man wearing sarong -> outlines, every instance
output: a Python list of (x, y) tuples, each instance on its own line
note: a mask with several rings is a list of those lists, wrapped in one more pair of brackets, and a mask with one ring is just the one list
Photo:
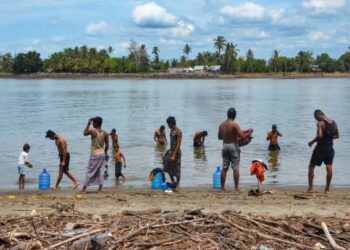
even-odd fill
[[(103, 119), (100, 117), (95, 117), (89, 119), (84, 131), (84, 136), (91, 136), (91, 148), (90, 157), (87, 170), (86, 177), (82, 191), (85, 194), (87, 186), (94, 185), (99, 185), (98, 192), (102, 192), (102, 188), (104, 183), (104, 175), (106, 168), (106, 157), (108, 150), (109, 144), (108, 137), (108, 133), (101, 129)], [(93, 128), (89, 129), (91, 124), (93, 124)]]
[(234, 192), (238, 194), (240, 193), (238, 186), (239, 184), (239, 174), (240, 152), (240, 146), (244, 146), (250, 142), (253, 129), (250, 129), (243, 131), (235, 120), (236, 116), (236, 111), (234, 108), (230, 108), (227, 112), (227, 120), (221, 123), (219, 127), (218, 134), (218, 139), (223, 141), (223, 147), (222, 151), (223, 165), (221, 175), (221, 190), (225, 192), (225, 187), (226, 175), (230, 165), (233, 170), (234, 187)]
[(333, 146), (333, 140), (339, 138), (339, 133), (338, 128), (336, 122), (327, 117), (321, 110), (314, 110), (314, 117), (317, 122), (317, 133), (315, 138), (308, 143), (310, 148), (316, 141), (317, 144), (313, 151), (309, 165), (309, 170), (308, 177), (309, 185), (308, 192), (312, 193), (314, 192), (313, 187), (314, 172), (315, 166), (321, 166), (323, 162), (326, 166), (327, 175), (326, 182), (325, 193), (329, 192), (332, 176), (332, 165), (334, 157), (335, 152)]
[(176, 186), (179, 187), (181, 175), (181, 149), (180, 151), (182, 136), (182, 132), (178, 127), (177, 129), (175, 117), (169, 116), (166, 121), (168, 125), (169, 128), (171, 129), (170, 134), (170, 148), (165, 154), (163, 157), (163, 167), (164, 171), (168, 173), (170, 178), (173, 183), (176, 183)]

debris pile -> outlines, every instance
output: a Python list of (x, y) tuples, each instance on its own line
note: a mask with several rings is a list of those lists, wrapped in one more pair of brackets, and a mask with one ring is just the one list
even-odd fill
[(39, 214), (35, 212), (29, 216), (0, 217), (0, 249), (25, 250), (38, 249), (148, 249), (155, 247), (159, 249), (331, 249), (349, 249), (350, 243), (350, 219), (327, 218), (290, 216), (279, 219), (259, 216), (246, 215), (233, 211), (206, 214), (199, 209), (181, 211), (163, 211), (157, 209), (142, 211), (131, 211), (125, 210), (120, 214), (111, 215), (107, 214), (97, 215), (81, 213), (75, 210), (74, 204), (64, 204), (56, 203), (56, 212), (47, 214)]

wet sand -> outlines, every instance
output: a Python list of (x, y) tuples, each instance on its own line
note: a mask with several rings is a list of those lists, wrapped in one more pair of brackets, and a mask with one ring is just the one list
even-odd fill
[[(305, 194), (306, 186), (297, 186), (283, 187), (263, 185), (262, 191), (271, 191), (271, 194), (264, 194), (258, 197), (252, 196), (248, 196), (248, 191), (256, 186), (248, 187), (250, 186), (242, 187), (240, 195), (234, 195), (232, 191), (232, 187), (228, 187), (228, 191), (224, 193), (211, 189), (209, 186), (189, 188), (182, 188), (179, 192), (167, 194), (162, 191), (152, 190), (148, 187), (119, 187), (112, 189), (105, 189), (102, 194), (93, 193), (97, 189), (93, 187), (87, 190), (92, 193), (82, 194), (77, 191), (69, 189), (42, 192), (27, 190), (29, 191), (2, 191), (0, 195), (0, 213), (2, 216), (17, 215), (29, 215), (34, 209), (38, 212), (50, 212), (55, 211), (57, 202), (68, 205), (75, 202), (75, 208), (80, 212), (96, 214), (118, 214), (125, 210), (141, 211), (149, 209), (178, 210), (204, 208), (204, 212), (210, 213), (215, 212), (221, 212), (225, 210), (230, 210), (241, 211), (242, 213), (278, 217), (294, 215), (306, 216), (314, 216), (316, 215), (324, 217), (333, 216), (340, 218), (349, 218), (350, 214), (350, 187), (344, 187), (332, 188), (331, 192), (327, 194), (323, 194), (323, 187), (316, 187), (314, 195)], [(295, 198), (294, 195), (301, 195), (308, 199), (303, 199)]]

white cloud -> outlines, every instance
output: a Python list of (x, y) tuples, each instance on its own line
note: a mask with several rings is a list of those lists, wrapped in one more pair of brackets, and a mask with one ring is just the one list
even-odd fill
[(234, 19), (243, 20), (258, 21), (263, 19), (265, 15), (265, 9), (261, 6), (251, 2), (247, 2), (237, 6), (226, 6), (222, 8), (220, 12), (223, 16), (227, 18)]
[(100, 35), (105, 35), (111, 32), (112, 30), (112, 29), (105, 21), (101, 21), (101, 22), (90, 23), (86, 28), (85, 30), (85, 34), (93, 36)]
[(277, 22), (278, 21), (283, 17), (284, 11), (283, 9), (278, 9), (280, 10), (272, 10), (268, 12), (268, 14), (271, 18), (273, 23)]
[(316, 12), (317, 13), (332, 13), (341, 8), (345, 6), (346, 2), (346, 0), (305, 0), (302, 2), (302, 6), (305, 8), (310, 9)]
[(244, 28), (246, 29), (240, 29), (236, 30), (233, 34), (235, 37), (239, 37), (247, 39), (259, 39), (268, 38), (270, 35), (265, 31), (258, 28), (249, 28), (251, 29)]
[(187, 36), (191, 34), (194, 30), (194, 26), (190, 24), (185, 24), (185, 23), (181, 21), (178, 23), (178, 27), (172, 28), (171, 30), (171, 34), (174, 36)]
[(51, 40), (53, 42), (61, 42), (67, 39), (66, 38), (64, 35), (58, 35), (51, 37), (50, 41)]
[(159, 39), (160, 43), (168, 45), (180, 45), (184, 43), (183, 41), (179, 40), (171, 39), (167, 39), (162, 37), (162, 38)]
[(32, 39), (30, 42), (30, 44), (35, 46), (39, 44), (40, 42), (40, 40), (38, 39)]
[(173, 27), (177, 26), (178, 21), (177, 17), (170, 13), (165, 9), (154, 2), (150, 2), (142, 5), (137, 6), (133, 9), (132, 14), (132, 19), (134, 23), (141, 27), (158, 28)]
[(309, 40), (314, 41), (312, 42), (324, 41), (329, 39), (331, 37), (323, 32), (317, 31), (312, 31), (308, 33), (308, 36)]

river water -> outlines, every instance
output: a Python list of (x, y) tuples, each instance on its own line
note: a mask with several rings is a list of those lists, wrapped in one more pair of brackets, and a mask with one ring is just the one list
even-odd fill
[[(125, 185), (131, 186), (148, 185), (148, 175), (153, 168), (161, 166), (161, 156), (165, 150), (154, 145), (153, 132), (162, 124), (166, 125), (165, 119), (170, 115), (176, 116), (178, 126), (183, 132), (182, 155), (182, 186), (193, 186), (211, 184), (213, 170), (222, 163), (221, 152), (222, 143), (216, 139), (218, 126), (226, 117), (226, 112), (229, 107), (235, 107), (238, 113), (237, 120), (242, 128), (255, 128), (254, 138), (248, 146), (242, 148), (240, 169), (242, 184), (256, 184), (256, 178), (249, 175), (250, 162), (257, 157), (268, 162), (270, 169), (266, 174), (265, 183), (279, 185), (307, 185), (307, 167), (312, 151), (306, 143), (315, 136), (316, 124), (312, 114), (317, 107), (337, 122), (340, 132), (340, 139), (335, 142), (335, 152), (333, 185), (349, 185), (350, 179), (349, 155), (350, 139), (350, 79), (303, 79), (291, 80), (253, 79), (231, 80), (66, 80), (32, 80), (0, 79), (1, 96), (0, 101), (0, 189), (17, 189), (17, 159), (25, 142), (31, 144), (30, 159), (35, 168), (27, 171), (26, 188), (36, 189), (38, 176), (41, 169), (46, 168), (51, 173), (52, 183), (58, 176), (58, 161), (57, 151), (53, 141), (44, 138), (46, 130), (51, 129), (66, 138), (71, 156), (70, 170), (83, 183), (89, 157), (90, 137), (83, 137), (83, 131), (89, 117), (100, 115), (103, 119), (103, 128), (108, 131), (115, 127), (119, 135), (121, 150), (125, 155), (128, 168), (123, 171), (128, 180), (124, 183), (115, 183), (113, 167), (110, 165), (110, 175), (106, 186)], [(282, 151), (277, 155), (269, 155), (267, 148), (266, 133), (270, 130), (272, 123), (276, 123), (283, 136), (279, 141)], [(206, 140), (204, 150), (194, 150), (192, 146), (192, 137), (196, 130), (207, 130), (209, 134)], [(325, 167), (316, 168), (315, 184), (325, 184)], [(65, 176), (61, 186), (68, 187), (72, 185)], [(228, 186), (233, 184), (231, 169), (227, 180)], [(165, 130), (169, 137), (169, 128)]]

